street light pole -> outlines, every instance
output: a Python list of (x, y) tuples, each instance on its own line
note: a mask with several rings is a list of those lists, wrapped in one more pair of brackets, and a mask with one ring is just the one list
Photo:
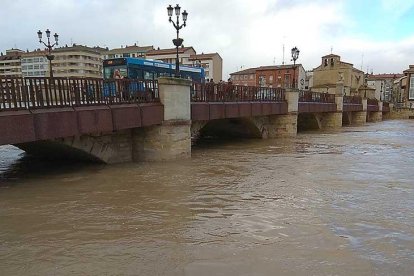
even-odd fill
[[(188, 14), (185, 9), (182, 15), (183, 24), (180, 25), (179, 17), (180, 15), (180, 11), (181, 7), (178, 4), (173, 8), (170, 4), (167, 8), (167, 10), (169, 18), (169, 22), (171, 22), (176, 30), (177, 35), (176, 39), (173, 39), (173, 43), (176, 47), (176, 60), (175, 77), (180, 77), (179, 68), (179, 54), (178, 56), (179, 48), (183, 43), (183, 39), (179, 38), (179, 30), (186, 26), (186, 23)], [(177, 18), (175, 23), (171, 17), (173, 16), (173, 11), (175, 11), (175, 14)]]
[(291, 53), (292, 59), (294, 63), (294, 67), (293, 70), (294, 68), (293, 81), (293, 88), (296, 88), (295, 78), (296, 72), (296, 60), (297, 60), (299, 56), (299, 52), (300, 52), (298, 48), (296, 47), (295, 47), (291, 49)]
[(45, 32), (47, 37), (47, 45), (46, 43), (42, 41), (42, 33), (40, 30), (37, 32), (39, 40), (39, 43), (43, 43), (47, 48), (48, 49), (48, 53), (46, 56), (49, 61), (49, 63), (50, 77), (53, 78), (52, 61), (54, 58), (54, 57), (51, 53), (53, 47), (58, 45), (58, 34), (56, 33), (53, 35), (55, 40), (55, 44), (54, 42), (51, 46), (50, 41), (50, 35), (51, 33), (49, 29), (48, 28)]

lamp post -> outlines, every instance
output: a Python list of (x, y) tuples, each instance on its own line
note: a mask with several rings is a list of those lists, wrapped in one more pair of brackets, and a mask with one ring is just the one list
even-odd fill
[(293, 88), (297, 87), (296, 86), (295, 81), (296, 67), (295, 63), (296, 65), (296, 60), (297, 60), (299, 56), (299, 52), (300, 52), (298, 48), (296, 47), (295, 47), (291, 49), (291, 53), (292, 59), (294, 63), (294, 68), (293, 66), (294, 71), (293, 78)]
[[(182, 16), (183, 24), (180, 25), (180, 23), (179, 19), (181, 7), (177, 4), (174, 8), (170, 5), (167, 7), (167, 10), (169, 18), (169, 22), (171, 22), (176, 30), (177, 35), (177, 39), (173, 39), (173, 43), (176, 47), (176, 64), (175, 77), (179, 77), (180, 76), (179, 71), (179, 58), (178, 54), (179, 48), (182, 44), (183, 43), (183, 39), (179, 38), (179, 30), (186, 26), (186, 23), (188, 14), (185, 9), (183, 13), (182, 11)], [(172, 21), (173, 11), (175, 11), (176, 18), (176, 22)]]
[(51, 33), (49, 29), (48, 28), (45, 32), (47, 37), (47, 45), (46, 43), (42, 41), (42, 33), (40, 30), (37, 32), (39, 40), (39, 43), (42, 43), (47, 47), (48, 51), (47, 58), (49, 61), (49, 63), (50, 77), (53, 78), (52, 61), (54, 58), (55, 57), (51, 54), (52, 48), (56, 45), (58, 45), (58, 34), (56, 33), (53, 35), (55, 40), (55, 44), (54, 42), (51, 46), (50, 41), (50, 35)]

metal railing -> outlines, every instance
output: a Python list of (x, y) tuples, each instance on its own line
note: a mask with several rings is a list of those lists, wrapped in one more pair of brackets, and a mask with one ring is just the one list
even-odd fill
[(343, 103), (346, 104), (362, 104), (362, 97), (358, 96), (344, 96), (343, 99)]
[(368, 98), (367, 101), (367, 105), (376, 105), (377, 107), (378, 103), (378, 100), (374, 98), (375, 99)]
[(136, 103), (159, 102), (158, 81), (149, 80), (117, 79), (104, 80), (100, 78), (44, 78), (33, 77), (19, 78), (0, 78), (0, 111), (7, 110), (17, 110), (58, 107), (72, 107), (81, 106), (104, 105), (128, 103)]
[(281, 88), (273, 88), (249, 86), (234, 85), (230, 83), (193, 83), (191, 89), (191, 100), (194, 102), (263, 102), (267, 101), (274, 102), (280, 102), (285, 101), (285, 89)]
[(333, 94), (316, 92), (308, 91), (299, 91), (299, 102), (307, 102), (326, 103), (335, 103), (335, 95)]

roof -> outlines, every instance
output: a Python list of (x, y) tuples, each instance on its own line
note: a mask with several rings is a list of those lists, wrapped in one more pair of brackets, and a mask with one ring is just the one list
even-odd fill
[[(254, 68), (251, 68), (236, 72), (229, 74), (232, 75), (238, 75), (251, 74), (256, 73), (256, 71), (275, 70), (286, 69), (290, 69), (294, 68), (294, 66), (293, 64), (289, 64), (287, 65), (278, 65), (266, 66), (262, 66)], [(295, 67), (299, 67), (303, 65), (301, 64), (296, 64)]]
[(155, 49), (154, 48), (153, 46), (143, 46), (131, 45), (133, 46), (129, 46), (118, 48), (116, 48), (106, 51), (105, 54), (119, 54), (131, 52), (147, 52)]
[(335, 57), (339, 57), (340, 59), (340, 56), (335, 54), (327, 54), (329, 55), (322, 56), (322, 58)]
[(0, 61), (13, 60), (20, 60), (20, 58), (21, 54), (19, 53), (14, 53), (12, 54), (8, 54), (0, 56)]
[[(171, 54), (175, 54), (177, 50), (177, 48), (170, 48), (168, 49), (162, 49), (152, 50), (148, 51), (146, 55), (148, 56), (163, 55)], [(195, 52), (196, 52), (193, 47), (179, 47), (178, 50), (179, 53), (184, 53), (187, 51), (192, 50)]]
[(189, 61), (190, 60), (202, 60), (211, 59), (215, 56), (217, 56), (221, 59), (222, 59), (220, 55), (217, 53), (206, 53), (208, 54), (201, 53), (203, 54), (190, 55)]
[(362, 85), (357, 89), (360, 90), (365, 90), (363, 91), (368, 90), (376, 90), (376, 89), (372, 87), (365, 84), (363, 85)]
[(53, 52), (66, 52), (79, 51), (83, 51), (97, 54), (101, 54), (100, 53), (99, 47), (90, 47), (82, 45), (79, 45), (73, 44), (73, 46), (68, 46), (57, 48), (54, 49)]
[(45, 50), (37, 49), (37, 50), (29, 52), (22, 53), (21, 57), (23, 58), (30, 57), (39, 56), (43, 56), (47, 55), (47, 51)]
[(403, 76), (403, 74), (397, 74), (390, 73), (386, 74), (369, 74), (368, 77), (369, 80), (386, 79), (395, 79), (399, 78)]
[(261, 66), (257, 68), (258, 71), (267, 70), (272, 70), (289, 69), (293, 69), (295, 67), (300, 67), (303, 65), (301, 64), (294, 64), (296, 65), (290, 64), (286, 64), (288, 65), (279, 65), (265, 66)]
[(232, 75), (241, 75), (254, 74), (258, 68), (247, 68), (249, 69), (242, 70), (237, 72), (231, 73), (229, 74)]
[(409, 69), (403, 71), (404, 74), (413, 73), (414, 73), (414, 65), (409, 65)]

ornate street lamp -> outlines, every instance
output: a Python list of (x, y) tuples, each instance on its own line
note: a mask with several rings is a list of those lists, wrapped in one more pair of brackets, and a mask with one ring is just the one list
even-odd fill
[(53, 78), (52, 61), (54, 58), (54, 57), (51, 53), (53, 47), (58, 45), (58, 34), (56, 33), (53, 35), (55, 40), (55, 44), (54, 42), (51, 46), (50, 41), (50, 35), (51, 33), (49, 29), (48, 28), (45, 32), (47, 37), (47, 45), (46, 43), (42, 41), (42, 33), (40, 30), (37, 32), (39, 40), (39, 43), (42, 43), (47, 47), (48, 51), (47, 58), (49, 61), (49, 63), (50, 77)]
[[(186, 26), (186, 23), (188, 14), (185, 9), (183, 13), (182, 11), (182, 17), (183, 23), (181, 26), (179, 21), (180, 11), (181, 8), (178, 4), (173, 8), (170, 4), (167, 8), (167, 10), (169, 18), (169, 22), (171, 22), (176, 30), (177, 35), (177, 39), (173, 39), (173, 43), (176, 47), (176, 64), (175, 77), (179, 77), (180, 76), (179, 71), (179, 56), (178, 54), (179, 48), (182, 44), (183, 43), (183, 39), (179, 38), (179, 30)], [(173, 11), (175, 11), (176, 18), (176, 22), (172, 21)]]
[(292, 59), (294, 63), (294, 67), (293, 70), (294, 68), (293, 81), (293, 88), (297, 87), (296, 86), (295, 81), (296, 67), (295, 63), (296, 65), (296, 60), (297, 60), (299, 56), (299, 52), (300, 52), (298, 48), (296, 47), (295, 47), (291, 49), (291, 53)]

